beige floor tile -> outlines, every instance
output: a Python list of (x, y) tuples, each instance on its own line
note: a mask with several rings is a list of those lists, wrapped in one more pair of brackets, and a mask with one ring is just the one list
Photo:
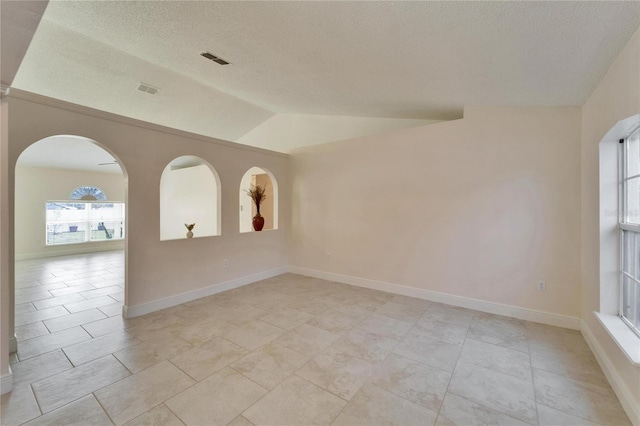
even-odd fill
[(9, 354), (9, 363), (12, 364), (19, 362), (19, 358), (18, 357), (16, 352)]
[(331, 423), (346, 404), (344, 400), (297, 376), (291, 376), (250, 408), (242, 415), (255, 425), (317, 425)]
[(394, 348), (393, 352), (398, 355), (418, 361), (433, 367), (452, 372), (454, 369), (460, 353), (462, 346), (435, 340), (413, 330)]
[(391, 354), (386, 361), (378, 367), (376, 376), (372, 382), (377, 386), (436, 412), (440, 409), (445, 393), (452, 375), (450, 372), (431, 367), (409, 359)]
[(414, 323), (423, 315), (427, 308), (417, 306), (402, 304), (390, 301), (378, 308), (376, 313), (405, 322)]
[(175, 330), (173, 333), (182, 340), (194, 345), (202, 344), (215, 337), (231, 331), (238, 327), (220, 319), (211, 317), (211, 318), (202, 319), (198, 321)]
[(308, 356), (312, 356), (320, 352), (325, 349), (338, 339), (340, 336), (327, 331), (320, 328), (311, 326), (306, 324), (303, 324), (288, 332), (275, 340), (275, 342), (288, 348)]
[(95, 396), (116, 424), (122, 424), (135, 418), (196, 383), (191, 378), (167, 361), (154, 366), (135, 374), (96, 392)]
[(582, 382), (534, 368), (535, 397), (538, 403), (576, 417), (583, 418), (596, 423), (611, 425), (630, 425), (629, 420), (615, 395), (609, 387), (602, 387), (590, 383)]
[(99, 320), (90, 322), (82, 325), (85, 330), (95, 338), (103, 335), (111, 333), (115, 331), (120, 331), (126, 329), (126, 320), (119, 315), (115, 316), (109, 317)]
[(601, 386), (608, 386), (608, 382), (597, 361), (594, 356), (588, 348), (583, 350), (577, 345), (563, 347), (562, 349), (532, 344), (530, 345), (531, 363), (533, 367), (542, 370), (569, 377), (573, 379)]
[(53, 425), (76, 426), (112, 426), (113, 424), (93, 395), (88, 395), (80, 399), (35, 419), (27, 423), (28, 426), (35, 426), (40, 425), (44, 426)]
[(11, 392), (3, 394), (0, 399), (0, 424), (7, 426), (19, 425), (41, 415), (41, 413), (31, 388), (28, 384), (15, 386)]
[(227, 426), (255, 426), (251, 422), (244, 417), (242, 416), (238, 416), (232, 421), (227, 424)]
[(184, 320), (174, 315), (166, 314), (161, 311), (127, 320), (127, 331), (135, 337), (142, 341), (152, 340), (161, 336), (165, 336), (173, 330), (182, 327), (188, 323)]
[(111, 286), (101, 287), (95, 290), (91, 290), (84, 292), (79, 293), (86, 299), (91, 299), (102, 296), (120, 293), (123, 291), (123, 286)]
[(489, 408), (532, 424), (537, 422), (533, 384), (530, 380), (524, 380), (484, 368), (462, 362), (458, 362), (449, 386), (448, 391)]
[(576, 417), (558, 410), (546, 406), (541, 404), (537, 404), (539, 423), (540, 426), (574, 426), (578, 425), (585, 426), (598, 426), (600, 425), (582, 418)]
[(98, 309), (106, 315), (110, 317), (117, 316), (122, 316), (123, 303), (115, 303), (113, 304), (98, 307)]
[(55, 409), (131, 375), (112, 355), (105, 357), (39, 381), (32, 385), (35, 394), (41, 409), (45, 413)]
[(78, 302), (70, 303), (64, 305), (66, 309), (73, 313), (84, 311), (95, 308), (112, 304), (118, 301), (109, 296), (101, 296), (93, 298), (87, 300)]
[(227, 368), (211, 376), (192, 387), (170, 399), (165, 404), (187, 425), (224, 425), (228, 423), (265, 395), (267, 391), (239, 373)]
[(294, 351), (278, 344), (272, 343), (266, 345), (260, 349), (251, 353), (235, 363), (231, 364), (231, 368), (241, 373), (263, 387), (270, 390), (274, 388), (285, 379), (292, 374), (308, 360), (307, 356)]
[(60, 306), (48, 308), (47, 309), (39, 310), (31, 312), (27, 312), (15, 313), (15, 327), (19, 326), (62, 316), (70, 314), (64, 307)]
[(164, 361), (179, 355), (191, 349), (193, 346), (178, 338), (168, 334), (167, 336), (151, 340), (131, 346), (125, 348), (114, 353), (114, 356), (124, 364), (131, 372), (136, 373)]
[(338, 416), (333, 425), (428, 425), (434, 424), (436, 417), (435, 412), (406, 400), (373, 385), (367, 385), (362, 388)]
[(290, 330), (308, 321), (313, 318), (313, 315), (295, 309), (285, 308), (269, 314), (262, 316), (260, 320), (271, 324), (286, 330)]
[(400, 295), (392, 295), (389, 301), (392, 302), (421, 309), (421, 310), (425, 311), (432, 306), (433, 302), (427, 300), (411, 297)]
[(14, 385), (29, 384), (73, 368), (73, 366), (61, 350), (56, 350), (51, 352), (35, 357), (29, 359), (25, 361), (13, 364), (11, 367), (13, 375), (13, 381)]
[(33, 312), (36, 311), (35, 305), (30, 302), (27, 303), (19, 304), (15, 305), (14, 311), (14, 315), (16, 313)]
[(217, 318), (221, 319), (237, 326), (240, 326), (252, 321), (256, 320), (267, 313), (267, 311), (245, 304), (232, 306), (228, 306), (220, 306), (213, 310), (212, 315)]
[(523, 352), (529, 352), (527, 337), (527, 330), (524, 321), (495, 315), (480, 313), (476, 313), (469, 328), (467, 337), (474, 339)]
[(124, 330), (117, 331), (86, 341), (62, 348), (64, 352), (75, 367), (76, 366), (89, 362), (107, 355), (126, 347), (134, 345), (140, 342)]
[(42, 321), (40, 321), (33, 323), (27, 324), (21, 326), (15, 327), (15, 334), (18, 342), (45, 335), (50, 333)]
[(73, 293), (65, 296), (53, 297), (49, 299), (41, 300), (33, 302), (33, 306), (39, 310), (40, 310), (56, 306), (60, 306), (69, 303), (77, 302), (87, 300), (79, 294)]
[(389, 354), (400, 342), (394, 338), (381, 336), (370, 332), (358, 329), (352, 329), (342, 337), (331, 345), (332, 349), (343, 351), (348, 353), (356, 357), (375, 363), (380, 363), (384, 361)]
[(161, 404), (148, 411), (127, 423), (126, 426), (184, 426), (184, 423), (170, 410), (163, 404)]
[(462, 345), (464, 342), (467, 334), (468, 328), (450, 323), (433, 320), (419, 320), (416, 324), (412, 331), (436, 340), (457, 345)]
[(329, 349), (311, 359), (296, 372), (297, 375), (346, 400), (350, 400), (361, 387), (373, 377), (375, 368), (375, 364), (356, 357), (347, 352), (329, 348)]
[(171, 362), (194, 379), (198, 381), (202, 380), (233, 362), (237, 361), (249, 353), (248, 351), (241, 347), (220, 337), (215, 337), (206, 343), (188, 350), (175, 357), (171, 358)]
[(318, 327), (336, 334), (344, 334), (353, 329), (356, 325), (362, 321), (362, 318), (350, 315), (334, 309), (330, 309), (308, 321), (307, 324), (313, 326)]
[(262, 321), (255, 320), (222, 334), (224, 338), (251, 351), (252, 351), (270, 342), (285, 333), (285, 330)]
[(470, 339), (466, 339), (459, 360), (471, 364), (486, 368), (524, 380), (532, 381), (531, 361), (528, 354), (518, 351)]
[(82, 284), (84, 285), (79, 285), (57, 289), (49, 291), (56, 297), (77, 293), (84, 291), (88, 291), (97, 288), (90, 284)]
[(53, 295), (48, 291), (39, 289), (37, 290), (28, 292), (16, 291), (14, 298), (16, 304), (21, 304), (38, 301), (45, 299), (53, 298)]
[(504, 426), (528, 426), (529, 424), (507, 415), (483, 406), (453, 394), (447, 393), (441, 408), (437, 419), (436, 426), (483, 426), (487, 425)]
[(40, 355), (54, 350), (90, 339), (92, 337), (80, 326), (37, 337), (31, 339), (20, 343), (18, 349), (18, 356), (22, 361), (32, 357)]
[(106, 317), (103, 313), (96, 309), (92, 309), (70, 314), (43, 321), (44, 323), (51, 332), (54, 332), (63, 330), (78, 326), (86, 323), (106, 318)]
[(386, 337), (389, 337), (399, 339), (406, 335), (414, 324), (407, 322), (398, 320), (374, 313), (373, 313), (358, 324), (357, 328)]
[(437, 303), (433, 303), (421, 318), (427, 321), (437, 321), (449, 323), (465, 327), (468, 327), (471, 323), (476, 312), (468, 309)]

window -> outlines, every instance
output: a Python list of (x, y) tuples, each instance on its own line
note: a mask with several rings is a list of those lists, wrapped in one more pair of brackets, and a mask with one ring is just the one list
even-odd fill
[(125, 207), (124, 203), (105, 202), (106, 196), (103, 191), (94, 187), (84, 186), (75, 189), (71, 194), (70, 199), (79, 201), (47, 201), (46, 206), (46, 245), (70, 244), (95, 241), (118, 240), (124, 239), (124, 223)]
[(636, 127), (628, 136), (622, 139), (620, 144), (619, 191), (620, 213), (619, 217), (620, 239), (620, 309), (619, 314), (625, 323), (630, 326), (633, 331), (640, 336), (640, 127)]

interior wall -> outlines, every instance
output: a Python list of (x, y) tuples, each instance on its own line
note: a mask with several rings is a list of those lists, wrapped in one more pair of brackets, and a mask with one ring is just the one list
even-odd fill
[[(640, 113), (640, 28), (629, 41), (582, 108), (581, 173), (582, 198), (581, 211), (582, 220), (581, 275), (583, 294), (581, 306), (583, 321), (610, 362), (610, 366), (620, 382), (628, 390), (627, 395), (636, 399), (631, 402), (631, 406), (640, 407), (640, 368), (631, 364), (592, 313), (600, 310), (600, 298), (602, 286), (615, 286), (617, 283), (600, 282), (600, 214), (605, 213), (600, 210), (599, 177), (599, 145), (605, 135), (618, 121)], [(640, 411), (636, 415), (640, 420)]]
[(46, 246), (45, 225), (46, 221), (45, 202), (50, 201), (69, 200), (71, 192), (76, 188), (82, 186), (94, 186), (104, 191), (108, 201), (119, 202), (124, 202), (125, 198), (124, 189), (124, 178), (122, 174), (104, 173), (25, 166), (18, 164), (16, 167), (15, 196), (15, 254), (17, 260), (105, 250), (124, 249), (124, 240), (112, 241), (90, 242), (67, 245)]
[[(115, 155), (127, 171), (127, 251), (128, 255), (125, 303), (130, 308), (191, 292), (195, 292), (211, 286), (269, 272), (287, 266), (286, 233), (285, 225), (275, 232), (242, 234), (238, 232), (238, 189), (243, 173), (255, 164), (263, 164), (281, 181), (286, 181), (288, 164), (286, 155), (191, 134), (96, 111), (15, 90), (10, 98), (9, 141), (9, 198), (13, 209), (13, 173), (16, 161), (21, 152), (31, 144), (45, 137), (58, 134), (72, 134), (90, 138), (107, 148)], [(204, 238), (160, 241), (160, 210), (159, 189), (162, 172), (168, 163), (183, 155), (192, 155), (202, 158), (217, 170), (221, 184), (222, 208), (221, 215), (222, 235)], [(289, 203), (286, 193), (280, 203), (281, 213), (286, 219)]]
[(272, 230), (274, 227), (274, 218), (273, 214), (274, 202), (274, 196), (273, 185), (270, 178), (266, 173), (256, 175), (256, 184), (264, 187), (266, 196), (265, 200), (261, 203), (261, 214), (264, 218), (264, 230)]
[(9, 205), (9, 152), (8, 133), (9, 109), (7, 100), (3, 94), (0, 98), (0, 344), (2, 348), (0, 352), (0, 394), (8, 392), (12, 389), (12, 381), (9, 364), (9, 348), (5, 346), (13, 339), (14, 321), (13, 307), (12, 303), (14, 299), (13, 270), (10, 266), (13, 262), (13, 257), (10, 248), (10, 227), (11, 215)]
[(172, 170), (169, 165), (162, 175), (160, 193), (160, 213), (161, 227), (160, 234), (162, 240), (179, 239), (185, 239), (188, 231), (184, 225), (195, 223), (195, 227), (192, 232), (195, 238), (218, 235), (217, 218), (218, 214), (217, 209), (217, 184), (213, 173), (206, 164)]
[[(580, 316), (579, 243), (580, 237), (580, 108), (529, 108), (466, 108), (464, 119), (297, 150), (292, 153), (292, 218), (289, 257), (294, 266), (574, 317)], [(538, 280), (546, 281), (547, 291), (536, 291)]]

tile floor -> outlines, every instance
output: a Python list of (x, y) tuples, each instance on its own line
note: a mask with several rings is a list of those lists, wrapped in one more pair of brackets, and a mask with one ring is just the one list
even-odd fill
[(366, 425), (463, 425), (486, 424), (513, 425), (629, 425), (628, 419), (580, 333), (415, 299), (289, 274), (127, 321), (120, 317), (123, 294), (123, 255), (120, 251), (97, 254), (18, 262), (16, 270), (16, 317), (19, 352), (13, 355), (14, 391), (2, 397), (2, 425), (35, 424), (126, 425), (298, 425), (305, 424)]

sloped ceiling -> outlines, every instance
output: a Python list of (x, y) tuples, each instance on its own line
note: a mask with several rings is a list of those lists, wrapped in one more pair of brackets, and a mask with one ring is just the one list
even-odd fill
[[(223, 139), (248, 143), (262, 139), (253, 129), (277, 114), (321, 115), (394, 119), (407, 119), (407, 125), (461, 117), (464, 105), (581, 106), (640, 23), (640, 2), (313, 2), (51, 1), (13, 84), (21, 89), (123, 115)], [(199, 56), (206, 50), (232, 63), (222, 67)], [(141, 81), (161, 89), (156, 96), (135, 90)], [(305, 142), (305, 128), (293, 138)], [(375, 126), (384, 130), (381, 119)]]

